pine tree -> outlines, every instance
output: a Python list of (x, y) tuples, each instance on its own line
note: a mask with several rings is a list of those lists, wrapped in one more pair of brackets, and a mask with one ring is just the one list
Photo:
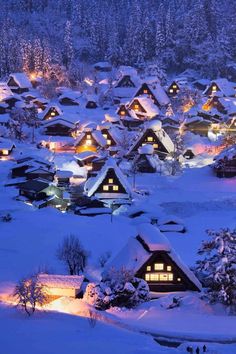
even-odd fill
[(218, 230), (220, 231), (207, 230), (207, 233), (210, 239), (203, 242), (198, 252), (203, 258), (197, 262), (196, 270), (199, 275), (201, 275), (203, 284), (206, 288), (206, 295), (208, 300), (212, 303), (218, 302), (226, 305), (231, 313), (236, 313), (236, 230), (224, 229)]

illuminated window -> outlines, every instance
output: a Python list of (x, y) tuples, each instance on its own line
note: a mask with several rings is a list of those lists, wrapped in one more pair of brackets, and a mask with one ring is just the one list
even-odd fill
[(118, 185), (114, 185), (113, 187), (113, 191), (118, 191), (119, 189)]
[(160, 263), (155, 263), (154, 265), (154, 269), (157, 270), (163, 270), (164, 268), (164, 264)]
[(109, 184), (113, 184), (114, 181), (113, 178), (109, 178), (108, 181)]
[(151, 271), (151, 266), (147, 266), (146, 269), (147, 271)]
[(5, 156), (9, 155), (9, 151), (5, 149), (3, 149), (2, 152), (3, 155)]
[(123, 117), (126, 113), (125, 111), (121, 111), (120, 113)]
[(171, 266), (167, 266), (167, 271), (171, 271), (172, 269), (172, 267)]
[(148, 281), (150, 280), (150, 274), (145, 274), (145, 280)]
[(173, 89), (169, 89), (169, 92), (172, 93), (173, 93)]
[(180, 282), (181, 280), (181, 278), (177, 278), (177, 281)]
[(139, 110), (139, 105), (137, 104), (134, 105), (134, 110), (138, 110), (137, 111)]
[(217, 91), (217, 86), (215, 85), (212, 86), (212, 90), (213, 92)]
[(86, 137), (87, 139), (91, 139), (91, 135), (89, 134), (87, 134)]
[(103, 187), (103, 191), (108, 191), (109, 190), (109, 186), (108, 185), (104, 185)]
[(150, 281), (159, 281), (159, 278), (160, 274), (156, 273), (151, 273), (150, 276)]
[(107, 145), (111, 145), (111, 140), (109, 139), (107, 139)]
[(173, 89), (174, 87), (176, 90), (177, 86), (178, 85), (173, 85)]
[(53, 110), (51, 113), (51, 116), (55, 116), (56, 114)]
[(92, 145), (92, 141), (90, 140), (86, 140), (86, 145), (90, 145), (88, 146)]
[(152, 142), (153, 141), (153, 137), (147, 137), (147, 141), (150, 142)]
[(177, 89), (176, 92), (177, 94), (179, 91), (179, 89)]
[(147, 88), (146, 90), (145, 88), (143, 91), (144, 94), (147, 94), (148, 92)]
[(106, 138), (107, 138), (107, 134), (103, 134), (103, 137)]
[(156, 144), (153, 144), (153, 148), (156, 149), (158, 148), (158, 144), (154, 143)]

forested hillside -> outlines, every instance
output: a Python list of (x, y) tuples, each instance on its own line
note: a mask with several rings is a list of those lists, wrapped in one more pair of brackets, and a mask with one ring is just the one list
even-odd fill
[(86, 0), (0, 0), (0, 77), (10, 72), (22, 70), (40, 70), (51, 62), (65, 65), (67, 69), (72, 71), (76, 68), (78, 61), (91, 62), (108, 59), (114, 64), (124, 64), (140, 66), (147, 61), (153, 61), (157, 63), (168, 71), (176, 71), (183, 70), (188, 67), (199, 70), (205, 75), (211, 77), (225, 74), (225, 64), (234, 61), (236, 57), (236, 25), (235, 21), (236, 7), (236, 2), (231, 0)]

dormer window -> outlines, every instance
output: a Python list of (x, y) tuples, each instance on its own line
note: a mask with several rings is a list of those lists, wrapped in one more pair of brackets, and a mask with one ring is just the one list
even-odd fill
[(106, 140), (107, 137), (107, 134), (103, 134), (103, 136)]
[(176, 83), (175, 85), (174, 83), (173, 88), (176, 89), (177, 87)]
[(212, 92), (216, 92), (217, 91), (217, 87), (218, 86), (214, 85), (212, 87)]
[(148, 90), (146, 89), (144, 89), (143, 92), (144, 94), (148, 94)]

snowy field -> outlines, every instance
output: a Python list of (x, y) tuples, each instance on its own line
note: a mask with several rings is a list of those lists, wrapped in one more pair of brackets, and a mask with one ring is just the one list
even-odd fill
[[(4, 187), (4, 183), (8, 180), (8, 173), (13, 163), (9, 161), (1, 161), (0, 190), (0, 216), (9, 212), (14, 219), (9, 223), (0, 222), (0, 294), (2, 299), (11, 292), (17, 280), (40, 269), (47, 269), (54, 273), (66, 273), (65, 267), (56, 259), (55, 253), (59, 244), (67, 234), (76, 234), (90, 255), (86, 272), (95, 281), (99, 276), (98, 257), (108, 250), (114, 255), (125, 245), (129, 237), (135, 235), (137, 224), (145, 220), (149, 216), (157, 217), (171, 215), (181, 218), (187, 230), (185, 234), (172, 232), (166, 234), (174, 248), (186, 264), (193, 266), (198, 257), (197, 252), (202, 240), (207, 238), (205, 230), (210, 228), (217, 229), (224, 227), (234, 228), (236, 224), (236, 179), (219, 179), (214, 176), (209, 166), (198, 168), (201, 162), (194, 168), (185, 169), (182, 175), (177, 177), (168, 177), (155, 174), (136, 175), (136, 188), (150, 192), (149, 196), (136, 195), (132, 208), (146, 211), (142, 216), (132, 219), (123, 214), (114, 216), (112, 221), (108, 215), (91, 218), (77, 216), (71, 213), (63, 213), (51, 208), (37, 210), (14, 199), (18, 191), (12, 187)], [(157, 334), (177, 336), (187, 339), (236, 341), (236, 317), (225, 316), (221, 308), (211, 307), (200, 300), (197, 295), (185, 294), (182, 308), (171, 310), (165, 310), (162, 305), (167, 300), (163, 298), (143, 305), (136, 310), (126, 311), (111, 310), (106, 313), (107, 318), (116, 321), (133, 330), (129, 331), (114, 326), (100, 323), (91, 330), (87, 320), (71, 314), (40, 312), (33, 318), (28, 319), (14, 309), (3, 306), (0, 307), (1, 346), (6, 349), (6, 354), (20, 353), (64, 353), (78, 350), (82, 353), (141, 353), (169, 353), (186, 352), (182, 349), (168, 349), (160, 346), (149, 336), (137, 334), (141, 331)], [(212, 347), (212, 353), (236, 353), (236, 347), (229, 345)], [(10, 334), (14, 332), (14, 342)], [(28, 343), (27, 351), (24, 347)]]

